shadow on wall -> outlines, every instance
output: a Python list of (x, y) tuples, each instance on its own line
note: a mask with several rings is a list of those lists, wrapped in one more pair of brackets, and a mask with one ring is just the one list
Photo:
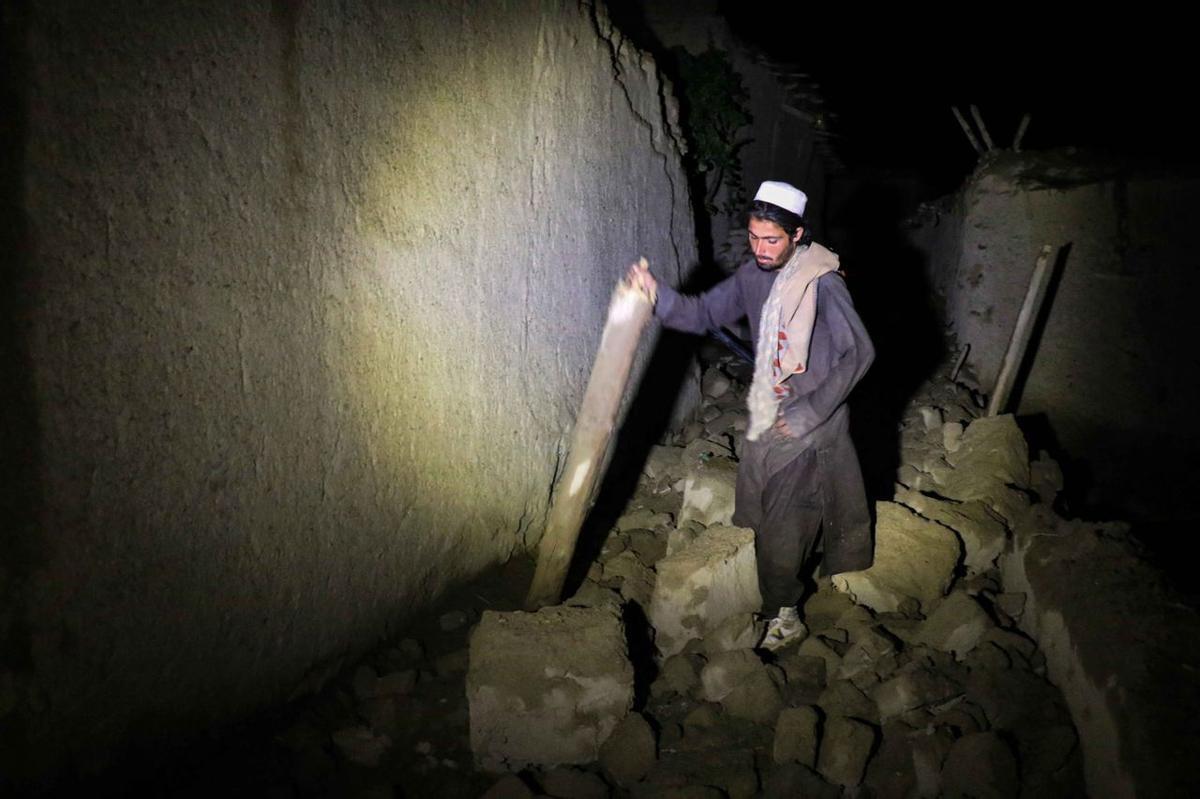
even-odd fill
[[(23, 684), (32, 670), (32, 635), (23, 600), (25, 579), (46, 560), (45, 544), (37, 524), (41, 500), (37, 478), (39, 469), (38, 428), (31, 358), (25, 335), (25, 302), (33, 294), (31, 272), (32, 235), (24, 206), (24, 171), (27, 112), (28, 65), (25, 44), (29, 13), (26, 2), (8, 3), (0, 20), (0, 243), (0, 250), (8, 260), (0, 272), (0, 409), (0, 633), (0, 684), (7, 683), (16, 696), (0, 709), (0, 775), (18, 775), (24, 768), (25, 720), (21, 715), (28, 710)], [(5, 781), (0, 777), (0, 793)]]
[(852, 396), (853, 418), (852, 431), (860, 456), (869, 497), (891, 497), (900, 456), (899, 428), (905, 406), (923, 381), (930, 377), (947, 354), (932, 291), (926, 276), (924, 256), (906, 240), (901, 227), (907, 213), (901, 191), (896, 187), (864, 181), (854, 186), (828, 215), (829, 235), (823, 237), (838, 254), (857, 308), (876, 348), (876, 361)]

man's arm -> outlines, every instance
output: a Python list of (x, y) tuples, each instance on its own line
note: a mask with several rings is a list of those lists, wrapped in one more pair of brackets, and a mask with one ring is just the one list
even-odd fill
[(664, 285), (660, 285), (658, 301), (655, 307), (655, 314), (666, 327), (695, 334), (702, 334), (719, 329), (724, 326), (731, 325), (745, 315), (740, 286), (736, 276), (730, 276), (708, 291), (698, 295), (683, 295)]
[(848, 289), (840, 276), (822, 281), (819, 287), (818, 314), (824, 315), (832, 332), (834, 351), (837, 355), (825, 379), (813, 390), (781, 408), (780, 418), (786, 428), (785, 433), (794, 437), (804, 436), (826, 421), (845, 400), (873, 362), (875, 350), (867, 332), (854, 308)]
[(630, 268), (626, 279), (652, 296), (656, 294), (655, 315), (668, 328), (696, 334), (703, 334), (734, 323), (740, 319), (745, 313), (740, 284), (736, 274), (722, 281), (708, 291), (698, 295), (683, 295), (666, 285), (657, 282), (647, 269), (634, 264)]

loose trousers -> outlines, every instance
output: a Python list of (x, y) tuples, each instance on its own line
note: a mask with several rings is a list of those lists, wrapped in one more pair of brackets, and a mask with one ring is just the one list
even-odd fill
[(754, 529), (759, 582), (764, 614), (774, 615), (782, 607), (797, 605), (803, 596), (802, 571), (819, 548), (823, 552), (822, 573), (831, 574), (868, 568), (873, 560), (873, 541), (861, 470), (849, 434), (843, 409), (837, 424), (802, 442), (775, 440), (770, 432), (762, 442), (746, 442), (738, 472), (733, 523)]

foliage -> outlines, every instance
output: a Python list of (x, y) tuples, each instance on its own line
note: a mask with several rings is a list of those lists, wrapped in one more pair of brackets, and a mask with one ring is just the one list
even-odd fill
[[(751, 139), (738, 137), (739, 132), (753, 121), (748, 106), (749, 94), (725, 52), (714, 47), (696, 56), (679, 47), (671, 49), (675, 59), (682, 112), (682, 123), (691, 148), (689, 158), (692, 168), (701, 174), (706, 184), (705, 206), (709, 213), (736, 213), (744, 203), (739, 152)], [(720, 208), (714, 203), (722, 187), (728, 187), (729, 193)]]

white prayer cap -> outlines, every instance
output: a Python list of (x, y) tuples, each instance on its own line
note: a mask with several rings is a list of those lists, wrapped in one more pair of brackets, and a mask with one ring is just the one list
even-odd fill
[(799, 216), (803, 216), (807, 202), (807, 197), (804, 192), (785, 182), (771, 181), (765, 181), (760, 186), (754, 199), (772, 204), (791, 212)]

